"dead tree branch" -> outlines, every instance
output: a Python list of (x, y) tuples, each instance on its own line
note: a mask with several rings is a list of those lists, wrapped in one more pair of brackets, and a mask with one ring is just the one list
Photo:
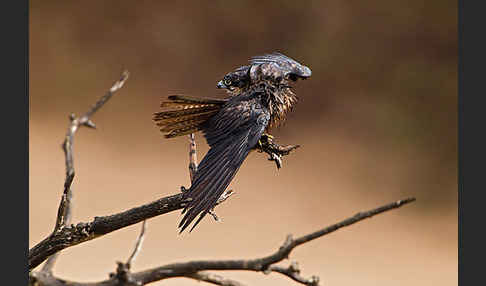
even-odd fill
[(195, 173), (197, 172), (198, 163), (197, 162), (197, 154), (195, 138), (194, 132), (189, 135), (189, 142), (190, 140), (189, 147), (189, 171), (191, 183), (193, 181)]
[(313, 286), (317, 286), (319, 283), (319, 277), (315, 276), (313, 276), (310, 278), (305, 278), (300, 275), (300, 269), (297, 262), (293, 261), (288, 267), (283, 267), (275, 265), (271, 265), (268, 269), (268, 270), (263, 273), (268, 274), (272, 272), (276, 272), (282, 274), (299, 283), (304, 285)]
[(137, 238), (134, 249), (132, 253), (125, 264), (129, 266), (128, 267), (129, 269), (141, 249), (145, 235), (146, 227), (146, 220), (144, 220), (142, 224), (141, 230), (139, 235)]
[(225, 278), (219, 275), (202, 271), (192, 274), (191, 274), (184, 276), (184, 277), (193, 279), (199, 281), (203, 281), (211, 284), (223, 286), (244, 286), (246, 285), (242, 283), (232, 279)]
[(186, 203), (182, 193), (174, 195), (165, 197), (145, 205), (139, 206), (117, 214), (100, 217), (96, 217), (91, 222), (85, 223), (81, 222), (76, 225), (67, 226), (54, 233), (53, 233), (29, 250), (29, 270), (34, 268), (44, 261), (47, 257), (64, 249), (102, 236), (125, 227), (135, 224), (147, 219), (163, 214), (182, 209)]
[[(364, 220), (373, 216), (398, 208), (404, 205), (415, 201), (415, 197), (401, 200), (364, 212), (360, 212), (355, 215), (337, 223), (300, 237), (294, 239), (289, 234), (282, 246), (276, 251), (270, 255), (254, 259), (193, 261), (189, 262), (168, 264), (163, 266), (130, 274), (131, 279), (136, 283), (143, 285), (169, 278), (182, 277), (194, 278), (194, 274), (209, 270), (241, 270), (268, 273), (275, 272), (286, 276), (304, 285), (318, 285), (318, 277), (313, 277), (307, 280), (299, 275), (300, 271), (296, 265), (291, 265), (287, 268), (276, 266), (275, 264), (289, 257), (290, 253), (298, 246), (336, 231), (341, 228), (345, 227)], [(59, 279), (57, 281), (62, 281), (67, 284), (58, 284), (62, 285), (93, 286), (107, 286), (111, 285), (115, 286), (120, 282), (112, 278), (108, 280), (94, 283), (81, 283), (69, 282)], [(58, 285), (56, 284), (44, 284), (42, 281), (44, 276), (36, 275), (34, 278), (43, 285)]]
[[(64, 188), (59, 207), (55, 227), (53, 233), (56, 233), (70, 223), (72, 210), (72, 191), (71, 187), (75, 174), (73, 159), (73, 150), (74, 136), (76, 132), (82, 125), (91, 128), (96, 128), (95, 124), (91, 121), (91, 116), (105, 104), (113, 95), (117, 91), (123, 86), (129, 75), (128, 71), (124, 71), (118, 81), (114, 83), (107, 93), (96, 102), (85, 114), (80, 117), (76, 117), (74, 114), (70, 114), (70, 123), (62, 147), (65, 155), (66, 175), (64, 186)], [(51, 272), (56, 260), (57, 260), (58, 252), (48, 258), (41, 271)]]

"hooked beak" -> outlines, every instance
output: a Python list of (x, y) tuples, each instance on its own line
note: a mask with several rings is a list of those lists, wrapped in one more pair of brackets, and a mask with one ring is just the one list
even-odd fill
[(220, 80), (217, 85), (218, 90), (219, 89), (223, 89), (228, 87), (222, 82), (224, 81)]

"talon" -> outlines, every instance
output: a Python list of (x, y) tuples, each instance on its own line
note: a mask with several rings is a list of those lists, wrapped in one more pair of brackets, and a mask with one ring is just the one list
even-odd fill
[(280, 169), (282, 165), (282, 162), (280, 156), (277, 156), (276, 161), (277, 168)]
[(272, 161), (274, 161), (276, 163), (277, 169), (280, 169), (282, 165), (282, 163), (281, 156), (275, 153), (271, 153), (271, 157), (267, 160)]

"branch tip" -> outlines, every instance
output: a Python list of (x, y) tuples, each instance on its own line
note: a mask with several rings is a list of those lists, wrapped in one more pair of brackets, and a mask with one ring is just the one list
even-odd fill
[[(70, 224), (72, 208), (72, 192), (71, 187), (75, 174), (73, 162), (73, 145), (74, 135), (80, 126), (84, 126), (95, 129), (96, 125), (91, 121), (90, 117), (109, 100), (113, 93), (115, 91), (122, 87), (128, 76), (128, 72), (124, 70), (121, 80), (114, 85), (106, 95), (102, 96), (82, 117), (76, 117), (75, 113), (70, 113), (68, 117), (70, 122), (66, 134), (65, 138), (61, 146), (64, 152), (65, 156), (66, 176), (64, 184), (64, 188), (58, 210), (55, 226), (51, 236), (52, 236), (58, 233), (66, 226)], [(49, 256), (47, 261), (41, 270), (45, 273), (50, 273), (59, 253), (57, 252)], [(29, 270), (32, 267), (29, 259)]]

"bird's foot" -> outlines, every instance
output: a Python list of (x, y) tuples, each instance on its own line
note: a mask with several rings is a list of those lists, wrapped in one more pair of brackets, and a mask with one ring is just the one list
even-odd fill
[(267, 133), (263, 133), (259, 140), (258, 141), (257, 151), (261, 153), (263, 152), (267, 152), (268, 153), (266, 150), (270, 145), (274, 144), (273, 142), (274, 136), (271, 135)]
[(276, 163), (277, 169), (280, 169), (282, 165), (282, 163), (281, 156), (275, 153), (271, 153), (269, 158), (267, 159), (270, 161), (274, 161)]
[(262, 141), (261, 140), (260, 138), (257, 143), (257, 151), (261, 153), (264, 152), (263, 145)]
[(274, 138), (274, 136), (270, 134), (266, 133), (264, 133), (263, 132), (262, 137), (266, 138), (267, 141), (272, 141)]
[(282, 165), (282, 157), (287, 155), (294, 150), (300, 147), (300, 145), (279, 145), (273, 141), (274, 136), (267, 134), (263, 134), (259, 141), (258, 146), (258, 151), (267, 153), (269, 156), (268, 161), (274, 161), (278, 169), (280, 169)]

